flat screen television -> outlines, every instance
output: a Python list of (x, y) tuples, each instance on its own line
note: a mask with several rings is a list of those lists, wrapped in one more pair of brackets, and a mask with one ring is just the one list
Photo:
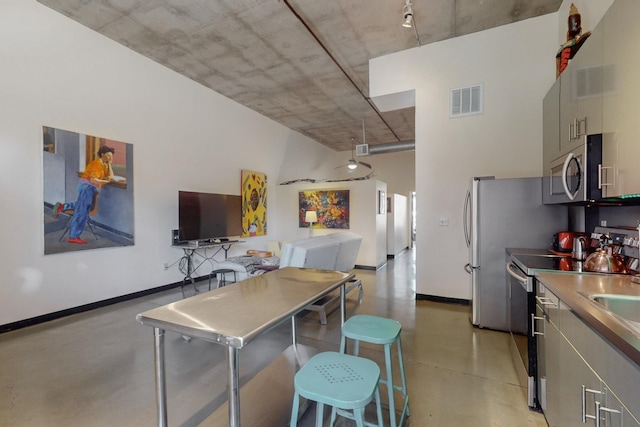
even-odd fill
[(242, 235), (241, 204), (241, 196), (197, 192), (179, 191), (178, 203), (179, 217), (179, 241), (199, 241), (213, 239), (224, 239)]

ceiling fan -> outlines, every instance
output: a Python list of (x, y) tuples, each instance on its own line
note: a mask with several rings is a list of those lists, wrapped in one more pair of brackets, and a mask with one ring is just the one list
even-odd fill
[(339, 165), (341, 166), (336, 167), (336, 169), (346, 166), (349, 170), (354, 170), (359, 166), (357, 165), (361, 165), (370, 169), (372, 169), (372, 166), (370, 164), (356, 160), (354, 156), (354, 140), (352, 137), (351, 141), (352, 145), (351, 156), (351, 158), (349, 159), (347, 164)]
[[(372, 170), (372, 166), (368, 163), (356, 160), (354, 154), (354, 138), (351, 138), (351, 157), (348, 161), (348, 163), (340, 166), (336, 167), (336, 169), (346, 166), (349, 170), (355, 170), (359, 164)], [(364, 117), (362, 121), (363, 135), (363, 144), (366, 144), (364, 119)]]

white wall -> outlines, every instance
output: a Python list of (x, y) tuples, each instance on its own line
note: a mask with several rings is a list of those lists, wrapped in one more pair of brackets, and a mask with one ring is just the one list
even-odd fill
[(283, 231), (279, 240), (292, 240), (314, 236), (319, 236), (338, 232), (342, 230), (326, 229), (313, 229), (311, 233), (309, 228), (298, 228), (298, 195), (300, 191), (315, 190), (350, 190), (350, 226), (349, 231), (362, 236), (363, 240), (356, 261), (356, 265), (372, 268), (376, 268), (386, 263), (386, 214), (377, 214), (377, 191), (386, 191), (386, 183), (374, 179), (357, 181), (342, 182), (300, 183), (277, 186), (278, 202), (277, 206), (270, 205), (270, 209), (275, 209), (275, 213), (281, 223), (294, 225)]
[(410, 237), (409, 199), (406, 196), (398, 194), (390, 194), (391, 212), (387, 212), (387, 255), (396, 256), (404, 250), (409, 247)]
[[(170, 230), (177, 227), (177, 191), (185, 190), (240, 194), (240, 170), (247, 169), (266, 173), (269, 180), (269, 207), (278, 205), (276, 183), (304, 176), (327, 178), (334, 174), (333, 151), (199, 85), (33, 1), (3, 0), (0, 4), (0, 144), (2, 148), (0, 159), (1, 199), (0, 220), (5, 230), (0, 268), (4, 276), (0, 290), (0, 324), (6, 324), (179, 281), (182, 277), (175, 267), (165, 272), (164, 262), (172, 263), (182, 255), (181, 251), (170, 248)], [(42, 125), (109, 138), (134, 144), (134, 177), (135, 246), (95, 250), (43, 256), (43, 218)], [(266, 249), (266, 240), (276, 238), (290, 225), (269, 212), (269, 236), (248, 239), (246, 244), (234, 247), (231, 254), (243, 252), (250, 248)]]
[[(417, 293), (470, 300), (470, 278), (462, 269), (467, 260), (467, 249), (463, 238), (462, 213), (465, 192), (473, 176), (494, 175), (500, 178), (538, 176), (542, 160), (542, 99), (555, 79), (555, 56), (558, 46), (556, 38), (558, 18), (556, 13), (370, 60), (371, 97), (376, 97), (415, 89), (416, 128), (417, 258)], [(477, 83), (484, 84), (484, 114), (463, 118), (449, 119), (449, 89)], [(448, 218), (449, 226), (439, 226), (439, 218)]]

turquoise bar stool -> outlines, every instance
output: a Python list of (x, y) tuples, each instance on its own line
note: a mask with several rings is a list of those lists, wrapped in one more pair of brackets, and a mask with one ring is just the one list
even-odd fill
[[(342, 335), (340, 353), (346, 353), (347, 338), (354, 340), (354, 355), (359, 356), (359, 342), (361, 341), (384, 346), (386, 371), (386, 379), (381, 379), (380, 383), (385, 384), (388, 390), (390, 421), (390, 427), (402, 426), (406, 416), (410, 416), (409, 402), (402, 353), (400, 334), (402, 328), (400, 323), (394, 320), (370, 315), (354, 315), (347, 320), (342, 327)], [(391, 348), (395, 342), (397, 347), (399, 366), (402, 386), (394, 385), (393, 377)], [(404, 398), (402, 410), (399, 421), (396, 420), (394, 390), (400, 391)]]
[[(291, 427), (297, 427), (300, 397), (317, 402), (316, 417), (316, 427), (323, 427), (324, 404), (332, 406), (332, 427), (336, 411), (340, 415), (355, 420), (358, 427), (371, 426), (383, 427), (379, 390), (380, 369), (376, 363), (367, 359), (335, 352), (325, 352), (314, 355), (294, 376), (294, 396), (290, 423)], [(378, 424), (365, 422), (364, 415), (366, 405), (372, 401), (375, 395)]]

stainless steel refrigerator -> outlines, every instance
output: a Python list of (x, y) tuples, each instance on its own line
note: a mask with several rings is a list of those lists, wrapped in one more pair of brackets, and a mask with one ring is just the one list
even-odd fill
[(508, 289), (506, 267), (506, 248), (529, 248), (544, 249), (551, 248), (553, 234), (567, 229), (568, 219), (568, 207), (560, 205), (542, 205), (542, 178), (495, 179), (494, 177), (474, 177), (466, 196), (464, 208), (464, 226), (465, 236), (469, 250), (469, 261), (465, 269), (471, 276), (472, 302), (472, 323), (479, 327), (505, 331), (509, 331), (508, 302)]

